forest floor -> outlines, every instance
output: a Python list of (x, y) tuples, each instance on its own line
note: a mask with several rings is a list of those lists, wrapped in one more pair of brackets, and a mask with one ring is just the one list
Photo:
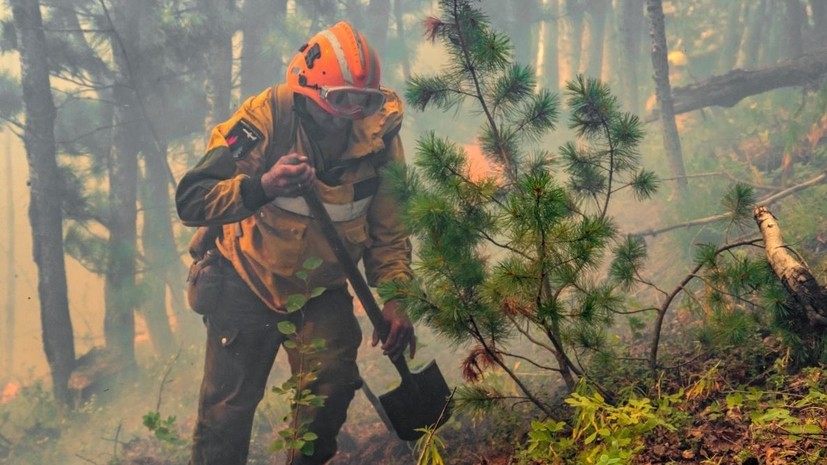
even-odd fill
[[(629, 463), (635, 465), (653, 464), (768, 465), (827, 464), (827, 369), (811, 368), (792, 373), (788, 371), (786, 354), (778, 350), (778, 342), (768, 336), (761, 344), (735, 348), (714, 354), (704, 353), (695, 345), (693, 353), (671, 354), (664, 357), (671, 366), (656, 380), (651, 380), (650, 398), (673, 396), (673, 409), (669, 416), (670, 428), (658, 427), (641, 438), (636, 455)], [(444, 445), (442, 458), (450, 465), (574, 464), (583, 463), (571, 458), (536, 462), (520, 462), (515, 444), (525, 440), (531, 422), (521, 413), (498, 410), (485, 417), (456, 416), (437, 433)], [(413, 465), (417, 463), (417, 451), (412, 443), (402, 442), (390, 433), (372, 412), (364, 396), (357, 395), (348, 420), (339, 437), (340, 452), (329, 465)], [(124, 448), (118, 465), (184, 465), (183, 455), (171, 456), (168, 446), (148, 435), (134, 439)], [(279, 428), (271, 430), (259, 424), (259, 434), (251, 448), (250, 464), (281, 464), (267, 447)], [(686, 329), (677, 321), (669, 330), (669, 334)]]

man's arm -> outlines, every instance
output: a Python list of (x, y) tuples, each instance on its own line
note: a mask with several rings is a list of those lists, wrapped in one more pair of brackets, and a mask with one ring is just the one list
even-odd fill
[(263, 100), (258, 96), (247, 100), (231, 118), (215, 127), (212, 132), (205, 155), (194, 168), (187, 172), (178, 185), (176, 192), (176, 205), (179, 217), (186, 226), (198, 226), (222, 224), (238, 221), (252, 214), (267, 201), (260, 179), (263, 169), (264, 152), (271, 132), (269, 122), (257, 116), (263, 113), (261, 107)]

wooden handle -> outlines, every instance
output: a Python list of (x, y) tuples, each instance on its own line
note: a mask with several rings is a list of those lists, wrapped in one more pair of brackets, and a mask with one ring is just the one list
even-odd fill
[[(314, 188), (305, 192), (303, 196), (309, 207), (310, 212), (320, 227), (322, 232), (340, 264), (343, 268), (346, 276), (363, 306), (371, 322), (377, 331), (382, 342), (386, 341), (389, 331), (378, 305), (364, 277), (350, 256), (341, 238), (336, 231), (334, 224)], [(403, 354), (392, 361), (404, 382), (413, 382), (409, 368)]]

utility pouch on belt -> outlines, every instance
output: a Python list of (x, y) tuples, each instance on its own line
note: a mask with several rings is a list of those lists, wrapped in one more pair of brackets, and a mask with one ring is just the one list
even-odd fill
[(205, 315), (212, 313), (217, 307), (224, 287), (224, 281), (223, 258), (217, 248), (213, 248), (206, 251), (205, 255), (200, 260), (196, 260), (191, 266), (188, 278), (187, 297), (190, 308), (198, 314)]
[(211, 313), (216, 307), (224, 285), (223, 271), (221, 267), (222, 256), (216, 247), (216, 241), (222, 233), (222, 226), (204, 226), (198, 228), (192, 238), (189, 245), (189, 252), (194, 260), (189, 270), (187, 292), (187, 297), (190, 308), (197, 313), (204, 315)]

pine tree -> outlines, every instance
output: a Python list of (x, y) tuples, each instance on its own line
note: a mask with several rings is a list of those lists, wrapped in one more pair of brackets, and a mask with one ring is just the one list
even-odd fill
[[(560, 148), (557, 156), (537, 146), (556, 125), (561, 106), (557, 95), (536, 87), (532, 67), (514, 63), (510, 38), (492, 29), (486, 15), (470, 0), (441, 0), (441, 16), (426, 19), (427, 37), (444, 45), (450, 56), (449, 65), (436, 76), (412, 76), (405, 96), (410, 105), (419, 110), (465, 108), (484, 117), (479, 138), (483, 152), (497, 168), (481, 179), (470, 176), (466, 154), (460, 145), (431, 131), (418, 141), (414, 168), (397, 173), (408, 226), (418, 242), (417, 280), (411, 284), (387, 286), (381, 292), (404, 299), (410, 313), (455, 343), (474, 347), (464, 362), (464, 375), (471, 381), (483, 378), (487, 367), (498, 367), (515, 382), (524, 397), (551, 416), (550, 401), (511, 368), (519, 360), (543, 371), (558, 373), (572, 392), (579, 377), (588, 376), (587, 361), (595, 354), (609, 350), (604, 336), (624, 301), (623, 291), (646, 254), (642, 240), (618, 239), (618, 229), (608, 212), (613, 195), (628, 187), (641, 199), (652, 195), (657, 183), (654, 175), (639, 168), (637, 147), (643, 135), (637, 116), (620, 112), (618, 103), (605, 84), (578, 76), (565, 90), (570, 113), (569, 124), (579, 139)], [(503, 394), (475, 385), (466, 389), (463, 401), (486, 404)], [(608, 277), (597, 273), (613, 243), (617, 252)], [(531, 342), (531, 349), (523, 352), (513, 344), (519, 336)]]

